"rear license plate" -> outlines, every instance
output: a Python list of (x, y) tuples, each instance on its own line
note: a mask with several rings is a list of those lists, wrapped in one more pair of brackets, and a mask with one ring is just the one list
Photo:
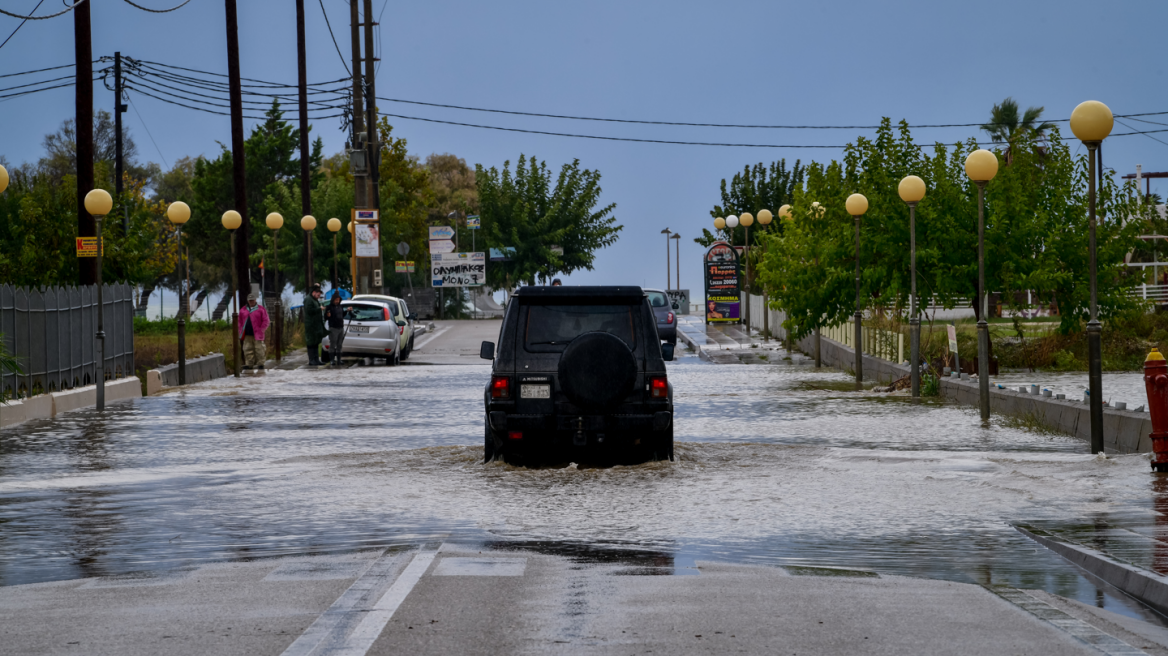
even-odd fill
[(366, 326), (350, 326), (348, 332), (350, 333), (361, 334), (370, 332), (370, 327)]
[(528, 399), (550, 399), (550, 385), (525, 385), (521, 385), (521, 398)]

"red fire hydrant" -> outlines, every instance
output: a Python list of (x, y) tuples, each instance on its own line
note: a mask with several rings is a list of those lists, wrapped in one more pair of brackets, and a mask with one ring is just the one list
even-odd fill
[(1168, 471), (1168, 363), (1158, 349), (1153, 348), (1145, 360), (1144, 373), (1148, 404), (1153, 429), (1149, 436), (1152, 441), (1153, 450), (1152, 469), (1158, 472)]

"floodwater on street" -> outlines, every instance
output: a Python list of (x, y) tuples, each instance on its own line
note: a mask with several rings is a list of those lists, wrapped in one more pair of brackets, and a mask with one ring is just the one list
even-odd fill
[(571, 465), (530, 470), (482, 461), (482, 392), (491, 371), (485, 366), (364, 367), (338, 371), (276, 370), (259, 377), (227, 378), (112, 407), (103, 416), (84, 410), (0, 432), (0, 584), (6, 585), (189, 567), (213, 561), (352, 551), (442, 539), (466, 544), (522, 546), (564, 552), (626, 553), (683, 573), (695, 559), (759, 564), (863, 568), (885, 573), (1036, 588), (1132, 614), (1132, 604), (1011, 528), (1013, 524), (1060, 525), (1130, 521), (1148, 527), (1158, 517), (1153, 504), (1168, 491), (1154, 488), (1145, 455), (1093, 457), (1083, 441), (1026, 429), (1000, 419), (983, 428), (974, 409), (934, 400), (915, 403), (903, 396), (854, 391), (845, 374), (801, 365), (715, 366), (687, 357), (669, 366), (676, 397), (677, 461), (607, 469)]

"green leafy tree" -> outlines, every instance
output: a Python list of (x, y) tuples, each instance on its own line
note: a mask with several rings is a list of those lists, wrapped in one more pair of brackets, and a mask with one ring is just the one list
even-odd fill
[(578, 160), (563, 165), (553, 185), (551, 172), (545, 162), (521, 155), (513, 174), (505, 161), (503, 169), (475, 167), (484, 236), (490, 248), (506, 249), (511, 261), (487, 265), (487, 280), (492, 287), (511, 290), (518, 283), (536, 284), (537, 279), (546, 282), (555, 276), (583, 269), (592, 270), (596, 251), (615, 242), (622, 227), (612, 215), (616, 204), (597, 208), (601, 191), (600, 172), (581, 168)]

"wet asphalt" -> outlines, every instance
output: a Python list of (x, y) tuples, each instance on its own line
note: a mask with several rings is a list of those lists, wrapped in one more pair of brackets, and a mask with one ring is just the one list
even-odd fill
[[(240, 614), (266, 617), (251, 637), (208, 642), (204, 653), (284, 653), (325, 615), (341, 618), (308, 653), (358, 653), (343, 645), (358, 629), (353, 610), (377, 605), (412, 565), (421, 574), (364, 652), (454, 653), (479, 643), (482, 653), (575, 651), (704, 653), (712, 636), (750, 635), (742, 650), (768, 654), (779, 645), (801, 647), (796, 653), (895, 652), (897, 644), (941, 654), (940, 643), (904, 643), (926, 607), (969, 608), (971, 633), (980, 634), (988, 653), (1010, 653), (1010, 640), (1032, 634), (1034, 654), (1067, 637), (1026, 624), (1037, 620), (978, 586), (1022, 588), (1154, 625), (1156, 614), (1021, 536), (1012, 525), (1064, 526), (1153, 515), (1166, 490), (1154, 488), (1144, 456), (1095, 457), (1075, 438), (1036, 432), (1002, 419), (983, 426), (971, 408), (855, 389), (843, 373), (816, 369), (797, 353), (772, 365), (718, 366), (684, 355), (668, 369), (675, 388), (677, 462), (606, 468), (576, 462), (530, 470), (481, 461), (482, 391), (490, 371), (477, 357), (479, 340), (496, 338), (498, 321), (440, 323), (403, 367), (359, 366), (337, 370), (279, 369), (257, 376), (223, 379), (96, 411), (81, 411), (0, 431), (0, 619), (2, 635), (47, 653), (68, 653), (68, 639), (47, 643), (18, 619), (76, 616), (83, 600), (95, 626), (135, 627), (126, 643), (91, 642), (92, 653), (153, 653), (162, 640), (141, 617), (150, 594), (185, 642)], [(438, 574), (446, 558), (524, 562), (520, 575)], [(816, 620), (792, 609), (801, 594), (806, 608), (848, 599), (830, 618), (844, 643), (800, 632)], [(903, 597), (902, 621), (867, 630), (855, 617)], [(712, 602), (728, 632), (694, 624)], [(328, 612), (362, 580), (364, 601)], [(481, 598), (459, 623), (441, 613), (469, 602)], [(422, 638), (421, 627), (445, 623), (451, 633)], [(676, 598), (677, 613), (646, 600)], [(953, 640), (964, 629), (951, 625), (935, 634)], [(96, 638), (80, 623), (79, 642)], [(271, 576), (285, 565), (302, 574)], [(575, 584), (584, 610), (571, 606)], [(615, 631), (645, 631), (636, 641)], [(953, 598), (925, 603), (933, 593)]]

